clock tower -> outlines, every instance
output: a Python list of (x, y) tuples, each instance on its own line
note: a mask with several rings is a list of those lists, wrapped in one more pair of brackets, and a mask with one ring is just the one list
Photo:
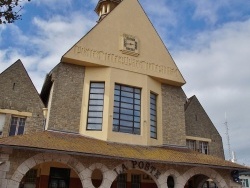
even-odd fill
[(95, 12), (99, 15), (99, 19), (98, 22), (99, 22), (108, 14), (123, 0), (99, 0), (99, 1), (95, 9)]

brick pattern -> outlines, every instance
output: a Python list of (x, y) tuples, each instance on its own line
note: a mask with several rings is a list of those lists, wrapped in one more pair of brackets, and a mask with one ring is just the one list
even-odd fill
[(81, 113), (81, 108), (83, 91), (84, 73), (84, 67), (80, 66), (63, 63), (60, 63), (52, 73), (52, 79), (54, 83), (54, 91), (53, 89), (51, 108), (48, 128), (55, 130), (73, 132), (79, 132), (80, 121)]
[[(224, 158), (224, 152), (223, 148), (222, 139), (216, 128), (210, 119), (207, 114), (198, 100), (195, 96), (193, 96), (188, 103), (186, 107), (185, 113), (186, 125), (186, 132), (187, 136), (191, 136), (198, 137), (207, 138), (212, 140), (213, 141), (209, 143), (209, 154), (215, 156), (222, 158)], [(197, 146), (198, 148), (198, 144), (197, 142)]]
[(185, 129), (185, 121), (184, 106), (186, 97), (183, 91), (180, 87), (176, 87), (168, 85), (163, 84), (162, 87), (162, 97), (163, 105), (162, 103), (163, 119), (163, 144), (169, 145), (173, 145), (184, 146), (186, 145), (185, 136), (186, 136)]
[[(23, 177), (29, 170), (37, 165), (47, 162), (58, 162), (64, 164), (68, 166), (76, 172), (81, 181), (84, 188), (95, 188), (92, 184), (91, 178), (92, 174), (95, 169), (99, 169), (103, 175), (103, 179), (102, 183), (100, 187), (105, 188), (111, 187), (112, 183), (117, 177), (117, 172), (124, 170), (123, 166), (126, 166), (126, 170), (138, 170), (143, 172), (151, 176), (159, 188), (163, 188), (167, 187), (167, 181), (168, 176), (172, 176), (175, 181), (175, 188), (183, 188), (190, 178), (196, 175), (204, 175), (214, 180), (219, 188), (226, 188), (233, 185), (239, 188), (240, 185), (237, 186), (230, 181), (230, 170), (224, 169), (214, 169), (206, 167), (198, 167), (161, 164), (152, 164), (161, 172), (160, 177), (156, 178), (151, 174), (150, 170), (139, 168), (137, 165), (136, 167), (132, 165), (131, 161), (111, 160), (93, 157), (77, 156), (58, 153), (41, 153), (29, 152), (22, 150), (15, 151), (2, 149), (0, 152), (4, 154), (0, 156), (2, 160), (6, 161), (7, 166), (0, 165), (0, 174), (3, 174), (0, 177), (0, 188), (18, 188), (19, 184)], [(14, 166), (13, 171), (9, 171), (10, 167), (10, 164)], [(90, 158), (93, 159), (91, 163), (89, 160)], [(198, 183), (196, 187), (199, 187)], [(138, 160), (138, 164), (140, 163)]]
[[(32, 117), (28, 117), (26, 120), (25, 129), (25, 134), (39, 131), (43, 130), (44, 126), (44, 119), (42, 109), (44, 106), (39, 96), (22, 63), (19, 59), (17, 62), (10, 66), (10, 67), (0, 74), (0, 109), (7, 109), (14, 110), (22, 112), (28, 112), (32, 113)], [(6, 114), (6, 119), (5, 124), (3, 130), (3, 137), (9, 136), (9, 127), (11, 118), (11, 114)]]

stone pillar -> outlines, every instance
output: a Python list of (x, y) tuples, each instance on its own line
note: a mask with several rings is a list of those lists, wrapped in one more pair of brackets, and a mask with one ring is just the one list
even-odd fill
[(7, 179), (6, 175), (8, 171), (9, 173), (10, 165), (9, 156), (12, 152), (12, 149), (8, 148), (0, 148), (0, 187), (3, 188), (7, 188)]

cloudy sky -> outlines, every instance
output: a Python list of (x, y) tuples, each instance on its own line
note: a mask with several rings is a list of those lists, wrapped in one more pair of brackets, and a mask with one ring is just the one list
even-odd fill
[[(250, 0), (244, 0), (201, 0), (181, 0), (177, 1), (169, 0), (139, 0), (156, 29), (166, 45), (187, 82), (183, 88), (188, 97), (196, 95), (223, 138), (226, 159), (229, 159), (225, 122), (225, 114), (226, 112), (229, 129), (231, 150), (235, 151), (239, 164), (250, 165), (250, 59)], [(39, 93), (46, 75), (60, 60), (61, 56), (88, 31), (95, 25), (98, 18), (94, 11), (97, 0), (34, 0), (24, 5), (22, 20), (18, 21), (14, 24), (0, 25), (0, 73), (17, 60), (21, 59), (25, 66)]]

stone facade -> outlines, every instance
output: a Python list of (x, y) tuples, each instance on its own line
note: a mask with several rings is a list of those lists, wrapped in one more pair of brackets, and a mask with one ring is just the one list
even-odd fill
[[(167, 187), (167, 180), (170, 175), (175, 179), (175, 188), (183, 188), (190, 178), (200, 174), (204, 175), (203, 179), (205, 180), (209, 177), (212, 178), (219, 188), (240, 187), (240, 186), (230, 181), (229, 178), (230, 170), (226, 169), (220, 169), (205, 167), (185, 166), (166, 164), (148, 163), (144, 161), (138, 161), (110, 160), (103, 158), (90, 157), (78, 155), (71, 155), (46, 151), (34, 151), (18, 150), (14, 151), (10, 149), (1, 148), (1, 154), (0, 159), (5, 162), (0, 167), (0, 188), (18, 188), (21, 181), (25, 174), (32, 168), (39, 168), (39, 165), (50, 162), (60, 163), (65, 165), (65, 167), (75, 171), (84, 188), (94, 188), (91, 179), (93, 171), (96, 169), (100, 170), (103, 175), (103, 180), (100, 187), (105, 188), (110, 188), (112, 184), (118, 175), (117, 173), (126, 173), (134, 170), (139, 171), (148, 175), (153, 179), (158, 188), (163, 188)], [(202, 181), (196, 185), (196, 187), (201, 187)], [(149, 170), (149, 165), (154, 167)]]
[(49, 120), (49, 125), (48, 129), (63, 131), (74, 132), (79, 132), (80, 121), (81, 113), (81, 109), (83, 93), (84, 71), (84, 67), (80, 66), (63, 63), (61, 63), (52, 71), (52, 78), (53, 86), (52, 99)]
[(177, 87), (166, 85), (162, 85), (162, 99), (163, 103), (162, 106), (163, 116), (162, 114), (163, 120), (163, 144), (169, 145), (173, 145), (184, 146), (186, 145), (185, 121), (184, 106), (186, 98), (186, 97), (181, 87)]
[(10, 122), (12, 114), (11, 111), (15, 111), (17, 116), (21, 112), (32, 114), (26, 118), (25, 127), (25, 134), (43, 130), (44, 128), (44, 118), (42, 109), (44, 108), (43, 102), (40, 98), (38, 93), (34, 86), (23, 65), (21, 61), (19, 60), (16, 62), (3, 72), (0, 75), (0, 109), (6, 111), (5, 124), (3, 128), (3, 137), (8, 136), (9, 134)]
[(224, 154), (223, 150), (222, 139), (220, 135), (212, 122), (196, 97), (197, 96), (192, 96), (189, 100), (185, 106), (186, 134), (188, 136), (199, 137), (204, 138), (211, 139), (211, 142), (209, 144), (209, 154), (214, 156), (218, 156), (219, 157), (224, 158)]

